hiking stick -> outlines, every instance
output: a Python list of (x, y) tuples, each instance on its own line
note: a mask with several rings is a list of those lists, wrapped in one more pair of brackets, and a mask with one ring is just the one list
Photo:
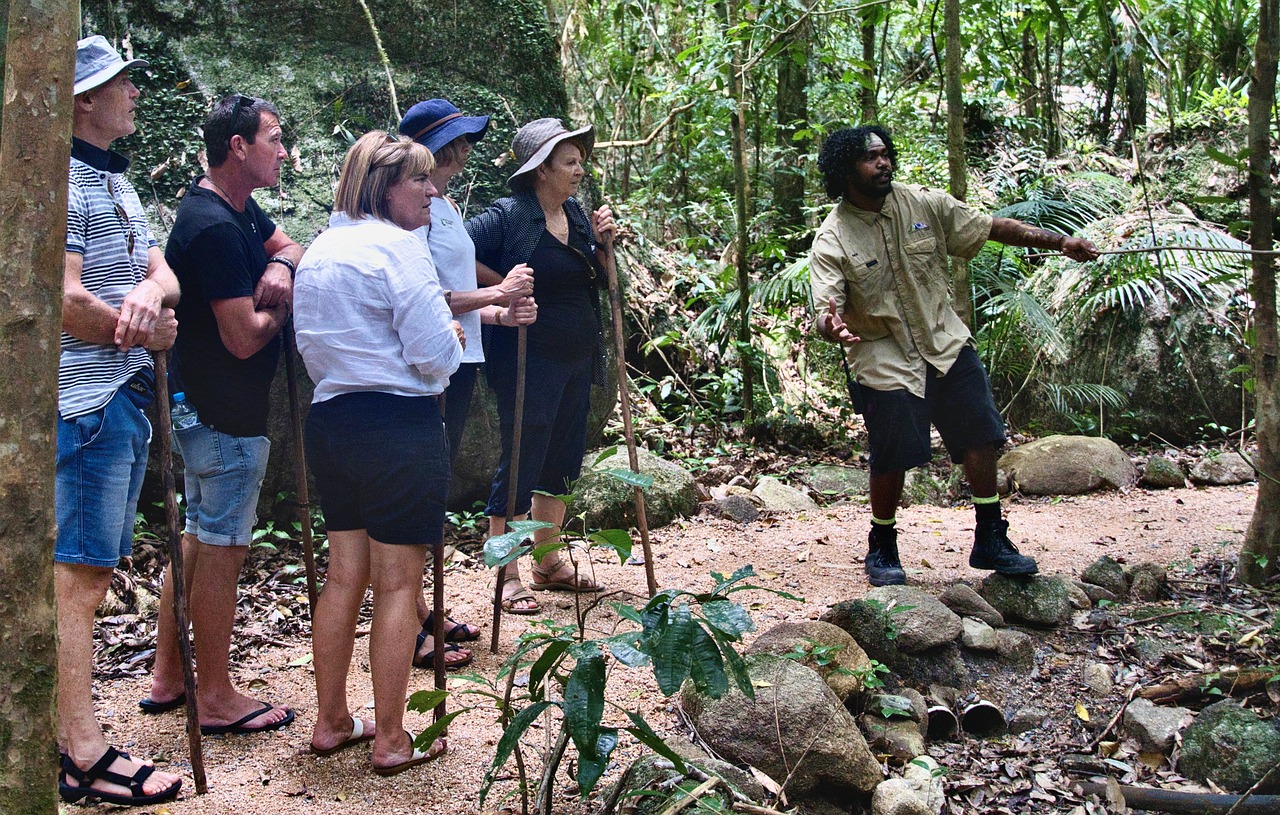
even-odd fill
[[(639, 475), (638, 456), (633, 427), (628, 389), (621, 305), (621, 296), (614, 253), (613, 236), (609, 235), (605, 240), (605, 264), (608, 280), (618, 376), (620, 404), (623, 421), (623, 426), (631, 470)], [(650, 544), (647, 517), (642, 487), (634, 486), (633, 490), (637, 521), (644, 557), (647, 585), (650, 599), (658, 592)]]
[(175, 621), (186, 697), (186, 723), (192, 772), (197, 794), (207, 794), (207, 781), (204, 768), (197, 695), (189, 628), (184, 569), (182, 533), (180, 527), (172, 455), (172, 430), (167, 379), (167, 351), (153, 352), (162, 481), (168, 533)]
[[(524, 408), (527, 353), (527, 327), (521, 324), (517, 329), (517, 359), (514, 406), (513, 429), (508, 477), (509, 481), (504, 527), (504, 532), (509, 532), (518, 493), (518, 482)], [(506, 576), (506, 565), (498, 568), (493, 606), (493, 618), (491, 642), (491, 653), (497, 654), (500, 632), (503, 588)]]
[(297, 510), (302, 536), (303, 557), (306, 573), (307, 591), (310, 615), (313, 622), (317, 597), (317, 580), (312, 533), (312, 524), (304, 449), (303, 427), (299, 400), (295, 357), (297, 352), (294, 332), (291, 319), (282, 330), (285, 343), (284, 353), (286, 366), (288, 393), (293, 440), (295, 488), (297, 497)]
[[(436, 690), (446, 690), (446, 671), (444, 659), (445, 650), (444, 633), (445, 618), (444, 603), (444, 542), (442, 537), (440, 542), (432, 547), (433, 569), (433, 600), (432, 633), (434, 645), (434, 677)], [(446, 393), (442, 391), (438, 398), (438, 405), (446, 447), (448, 443), (448, 427), (445, 420), (447, 406)], [(434, 720), (439, 721), (447, 713), (444, 699), (434, 709)], [(452, 461), (452, 450), (448, 452)]]

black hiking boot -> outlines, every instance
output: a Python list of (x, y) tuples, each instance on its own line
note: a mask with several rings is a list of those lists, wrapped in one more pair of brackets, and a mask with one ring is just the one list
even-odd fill
[(1008, 521), (1002, 520), (982, 521), (977, 524), (974, 546), (969, 559), (969, 565), (974, 569), (992, 570), (998, 573), (1008, 575), (1032, 575), (1039, 571), (1034, 558), (1021, 554), (1008, 538)]
[(900, 563), (897, 546), (897, 527), (873, 527), (868, 536), (869, 549), (865, 561), (865, 570), (872, 586), (902, 585), (906, 583), (905, 573)]

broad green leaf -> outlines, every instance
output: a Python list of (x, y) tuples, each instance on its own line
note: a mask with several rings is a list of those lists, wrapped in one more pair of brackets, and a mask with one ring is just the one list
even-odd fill
[(654, 480), (652, 476), (639, 473), (629, 469), (617, 468), (610, 468), (600, 471), (604, 474), (630, 486), (645, 489), (652, 487)]
[(406, 706), (408, 710), (418, 712), (429, 712), (450, 696), (449, 691), (433, 689), (414, 692), (409, 698)]
[(604, 691), (606, 667), (603, 657), (597, 652), (593, 656), (579, 660), (570, 674), (565, 686), (563, 707), (566, 727), (578, 751), (580, 760), (599, 758), (599, 754), (595, 752), (600, 735), (600, 725), (604, 709)]
[(746, 610), (740, 604), (724, 599), (705, 602), (701, 605), (702, 612), (710, 624), (717, 628), (735, 641), (740, 640), (742, 634), (755, 630), (755, 626)]
[(1219, 163), (1241, 170), (1247, 169), (1245, 162), (1238, 157), (1231, 156), (1216, 148), (1210, 145), (1205, 145), (1205, 153), (1212, 159)]
[(495, 773), (505, 765), (523, 734), (545, 709), (557, 704), (549, 701), (541, 701), (521, 710), (513, 717), (500, 738), (491, 764), (485, 775), (483, 783), (480, 789), (479, 801), (482, 806), (488, 792), (495, 780)]
[(579, 750), (576, 780), (579, 788), (579, 793), (585, 798), (594, 788), (608, 766), (611, 755), (618, 743), (618, 730), (614, 728), (601, 728), (595, 746), (595, 755), (588, 757)]
[(716, 628), (712, 628), (711, 633), (720, 647), (729, 674), (733, 679), (739, 690), (750, 699), (755, 699), (754, 687), (742, 657), (738, 654), (731, 641)]
[(543, 680), (559, 661), (571, 643), (566, 640), (557, 640), (550, 643), (531, 668), (529, 673), (528, 690), (531, 697), (535, 699), (543, 699)]
[(618, 449), (617, 444), (601, 451), (592, 463), (592, 468), (596, 467), (605, 460), (615, 454)]
[(630, 556), (633, 548), (633, 540), (627, 531), (622, 529), (607, 529), (594, 532), (588, 536), (588, 540), (601, 546), (613, 549), (618, 556), (620, 564), (625, 563)]
[(521, 556), (526, 550), (522, 545), (537, 529), (550, 528), (554, 525), (539, 521), (512, 521), (508, 532), (488, 538), (484, 545), (484, 559), (487, 567), (494, 568), (506, 565)]
[(698, 691), (714, 698), (721, 698), (728, 691), (728, 682), (721, 653), (711, 635), (701, 626), (695, 624), (691, 647), (692, 660), (690, 666), (690, 675)]
[(635, 646), (640, 637), (639, 632), (629, 632), (608, 638), (603, 641), (611, 653), (619, 662), (628, 667), (641, 667), (650, 663), (650, 657), (645, 653), (639, 650)]
[(691, 648), (695, 631), (702, 630), (693, 622), (688, 606), (682, 604), (672, 609), (668, 623), (662, 631), (653, 652), (649, 653), (653, 660), (655, 677), (664, 696), (671, 696), (678, 690), (685, 679), (689, 677), (693, 656)]
[(680, 773), (687, 773), (687, 768), (682, 758), (673, 750), (664, 741), (648, 724), (639, 713), (627, 710), (626, 714), (634, 725), (626, 730), (655, 752), (671, 761), (676, 771)]
[(416, 736), (413, 743), (414, 748), (421, 751), (428, 751), (431, 745), (445, 730), (452, 721), (468, 709), (462, 708), (446, 714)]
[(731, 576), (727, 577), (720, 573), (716, 572), (711, 573), (712, 578), (717, 584), (711, 593), (715, 594), (723, 594), (733, 584), (746, 578), (755, 576), (754, 568), (750, 563), (736, 569)]
[(558, 538), (535, 546), (531, 551), (533, 557), (536, 563), (549, 554), (568, 548), (569, 544), (562, 539)]
[(623, 603), (616, 602), (611, 604), (618, 615), (622, 618), (638, 623), (642, 623), (642, 614), (640, 610)]

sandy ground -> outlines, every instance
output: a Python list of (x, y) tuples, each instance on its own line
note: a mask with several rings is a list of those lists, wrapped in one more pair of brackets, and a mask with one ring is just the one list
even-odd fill
[[(135, 705), (149, 690), (145, 678), (98, 682), (98, 710), (113, 742), (137, 755), (155, 756), (185, 777), (179, 801), (132, 811), (188, 815), (196, 813), (487, 813), (513, 803), (514, 782), (505, 774), (481, 809), (477, 795), (500, 733), (494, 712), (477, 696), (460, 698), (481, 707), (463, 714), (451, 727), (449, 753), (437, 761), (390, 779), (371, 774), (368, 749), (362, 746), (322, 759), (306, 752), (315, 714), (308, 642), (301, 640), (256, 651), (256, 662), (237, 666), (238, 679), (264, 700), (290, 702), (299, 716), (292, 726), (277, 733), (203, 739), (209, 794), (195, 796), (181, 712), (144, 717)], [(760, 631), (779, 621), (816, 618), (833, 602), (861, 596), (869, 587), (860, 567), (869, 515), (864, 506), (848, 504), (805, 515), (766, 518), (746, 526), (702, 516), (653, 532), (655, 567), (660, 587), (710, 588), (712, 570), (727, 573), (744, 564), (753, 563), (762, 585), (803, 595), (803, 602), (788, 601), (761, 591), (734, 597), (747, 601)], [(1014, 541), (1039, 560), (1042, 573), (1076, 573), (1103, 553), (1131, 562), (1154, 560), (1172, 567), (1237, 552), (1255, 504), (1256, 486), (1209, 489), (1143, 490), (1047, 500), (1016, 499), (1005, 507)], [(900, 512), (900, 546), (910, 583), (930, 587), (983, 575), (966, 567), (974, 521), (971, 509), (916, 506)], [(491, 573), (476, 563), (450, 567), (447, 592), (455, 617), (482, 625), (484, 632), (471, 670), (491, 681), (531, 618), (505, 616), (499, 655), (489, 654)], [(616, 667), (610, 686), (613, 702), (639, 710), (661, 734), (679, 733), (679, 719), (646, 672)], [(621, 594), (611, 598), (641, 604), (646, 590), (643, 566), (622, 566), (598, 552), (594, 566), (596, 577)], [(372, 707), (366, 637), (358, 639), (350, 683), (351, 704)], [(545, 611), (562, 623), (573, 619), (571, 595), (539, 593)], [(624, 746), (598, 789), (606, 792), (637, 747)], [(590, 617), (596, 631), (609, 632), (619, 619), (610, 608)], [(414, 670), (409, 691), (431, 688), (431, 674)], [(552, 734), (539, 728), (529, 741), (528, 760)], [(556, 811), (579, 811), (572, 798), (557, 798)], [(429, 719), (411, 712), (406, 725), (421, 728)], [(475, 684), (452, 678), (451, 689), (475, 688)], [(568, 787), (562, 770), (558, 793)]]

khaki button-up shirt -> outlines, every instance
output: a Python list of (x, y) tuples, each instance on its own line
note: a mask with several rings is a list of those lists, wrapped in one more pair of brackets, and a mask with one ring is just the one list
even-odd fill
[(923, 399), (929, 364), (945, 375), (971, 335), (952, 307), (947, 255), (970, 259), (978, 253), (989, 236), (992, 219), (944, 193), (895, 183), (880, 212), (868, 212), (843, 201), (833, 208), (817, 232), (811, 252), (811, 290), (816, 313), (825, 312), (832, 297), (851, 333), (862, 340), (846, 348), (852, 372), (859, 383), (880, 390), (907, 390)]

